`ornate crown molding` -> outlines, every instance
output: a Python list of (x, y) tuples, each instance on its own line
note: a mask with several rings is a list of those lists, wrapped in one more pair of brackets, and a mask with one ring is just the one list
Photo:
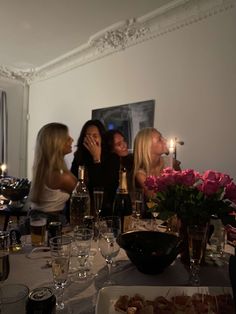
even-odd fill
[(21, 83), (29, 85), (37, 75), (35, 69), (30, 69), (26, 71), (15, 69), (10, 68), (5, 66), (0, 66), (0, 77), (3, 77), (10, 80), (13, 80), (21, 82)]
[(195, 23), (235, 7), (236, 0), (174, 0), (168, 4), (146, 15), (139, 18), (126, 21), (122, 21), (92, 36), (87, 43), (68, 53), (38, 68), (24, 71), (9, 69), (6, 67), (0, 67), (0, 76), (4, 75), (10, 78), (19, 80), (27, 84), (30, 84), (35, 81), (42, 80), (58, 75), (77, 67), (104, 57), (111, 54), (121, 51), (129, 47), (140, 43), (166, 34), (170, 32), (176, 31), (193, 23)]

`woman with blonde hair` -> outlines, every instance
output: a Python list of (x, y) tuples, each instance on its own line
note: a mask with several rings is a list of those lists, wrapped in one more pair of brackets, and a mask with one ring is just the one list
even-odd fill
[(72, 152), (72, 147), (71, 147), (73, 140), (69, 134), (69, 131), (67, 126), (63, 124), (54, 122), (47, 124), (40, 129), (37, 136), (34, 159), (33, 170), (33, 176), (31, 184), (30, 197), (31, 205), (31, 209), (43, 212), (49, 216), (57, 218), (62, 212), (71, 193), (75, 187), (77, 182), (76, 177), (68, 170), (63, 156)]
[[(136, 187), (142, 190), (144, 194), (147, 199), (152, 196), (152, 193), (146, 188), (145, 183), (146, 178), (150, 175), (159, 176), (165, 167), (169, 167), (167, 161), (163, 154), (168, 154), (169, 152), (167, 145), (166, 140), (159, 131), (154, 128), (149, 127), (140, 130), (136, 136), (134, 142), (134, 163), (133, 180)], [(174, 161), (174, 167), (176, 170), (180, 169), (179, 166), (180, 162)]]

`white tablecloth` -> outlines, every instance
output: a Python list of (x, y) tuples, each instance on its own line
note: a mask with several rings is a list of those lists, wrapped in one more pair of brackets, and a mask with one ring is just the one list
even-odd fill
[[(121, 249), (119, 254), (116, 259), (117, 262), (115, 267), (112, 267), (112, 278), (117, 284), (122, 286), (129, 285), (182, 286), (186, 286), (188, 281), (188, 271), (178, 259), (161, 274), (153, 275), (148, 275), (140, 273), (136, 268), (127, 258), (125, 252)], [(21, 252), (15, 253), (10, 255), (10, 273), (9, 277), (4, 284), (11, 283), (22, 283), (27, 285), (31, 290), (40, 286), (52, 286), (52, 277), (51, 268), (46, 267), (46, 261), (50, 259), (50, 252), (45, 252), (32, 254), (29, 259), (26, 254), (32, 250), (31, 246), (25, 246)], [(86, 282), (80, 283), (70, 283), (65, 290), (65, 298), (70, 306), (71, 313), (79, 313), (84, 314), (95, 313), (95, 307), (97, 294), (107, 277), (107, 270), (105, 261), (98, 250), (95, 256), (92, 271), (96, 276)], [(201, 268), (201, 286), (230, 286), (228, 271), (228, 264), (220, 267), (216, 266), (205, 266)], [(93, 242), (93, 248), (97, 248), (97, 243)]]

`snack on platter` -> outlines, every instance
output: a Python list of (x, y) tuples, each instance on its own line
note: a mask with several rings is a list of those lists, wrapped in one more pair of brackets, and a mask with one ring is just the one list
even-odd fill
[(131, 297), (124, 295), (120, 296), (116, 302), (115, 301), (114, 307), (117, 312), (131, 314), (145, 314), (174, 313), (188, 313), (195, 314), (201, 313), (212, 314), (235, 313), (233, 299), (231, 294), (221, 294), (213, 296), (208, 294), (199, 293), (195, 293), (191, 296), (185, 295), (184, 294), (171, 297), (170, 299), (166, 297), (162, 296), (158, 296), (153, 300), (149, 300), (142, 296), (137, 294)]
[(95, 314), (117, 314), (121, 313), (126, 314), (188, 314), (202, 313), (215, 314), (224, 313), (231, 314), (235, 313), (232, 295), (232, 289), (229, 287), (200, 287), (178, 286), (109, 286), (101, 289), (98, 295)]

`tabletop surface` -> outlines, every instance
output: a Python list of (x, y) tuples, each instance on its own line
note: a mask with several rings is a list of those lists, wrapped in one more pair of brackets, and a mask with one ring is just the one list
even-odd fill
[[(38, 250), (32, 252), (32, 248), (29, 242), (29, 235), (25, 239), (25, 244), (20, 252), (10, 254), (10, 273), (8, 278), (4, 284), (13, 283), (22, 283), (28, 286), (30, 290), (40, 286), (52, 286), (52, 272), (50, 266), (47, 265), (50, 260), (50, 251), (46, 249)], [(111, 278), (120, 286), (188, 286), (188, 268), (184, 266), (178, 258), (167, 268), (161, 273), (156, 275), (147, 275), (139, 272), (133, 264), (128, 259), (124, 250), (122, 248), (115, 260), (115, 266), (112, 267), (112, 273)], [(65, 298), (70, 306), (71, 313), (79, 313), (84, 314), (95, 313), (95, 308), (98, 291), (103, 287), (103, 283), (107, 278), (107, 269), (105, 260), (101, 255), (98, 249), (98, 243), (93, 241), (92, 250), (92, 255), (89, 259), (92, 261), (91, 276), (87, 281), (78, 283), (72, 281), (74, 274), (70, 274), (70, 279), (68, 285), (65, 290)], [(201, 279), (201, 286), (209, 286), (230, 287), (230, 282), (228, 272), (228, 264), (224, 262), (224, 265), (218, 266), (203, 266), (200, 273)], [(72, 261), (76, 261), (76, 257), (72, 257)]]

